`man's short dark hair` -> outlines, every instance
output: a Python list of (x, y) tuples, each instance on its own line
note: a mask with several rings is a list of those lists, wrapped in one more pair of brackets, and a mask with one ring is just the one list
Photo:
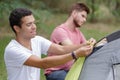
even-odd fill
[(10, 25), (13, 31), (16, 33), (13, 27), (15, 25), (19, 27), (21, 27), (21, 20), (23, 17), (31, 15), (33, 13), (29, 10), (24, 8), (17, 8), (15, 9), (10, 13), (9, 20)]
[(88, 7), (83, 3), (77, 3), (75, 4), (71, 7), (70, 13), (71, 15), (72, 11), (76, 10), (77, 11), (86, 11), (88, 15), (90, 12), (90, 11)]

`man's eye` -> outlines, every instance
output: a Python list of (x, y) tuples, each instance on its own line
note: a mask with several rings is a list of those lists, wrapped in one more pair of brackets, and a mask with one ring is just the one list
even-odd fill
[(84, 16), (83, 14), (82, 17), (86, 18), (85, 14)]
[(27, 24), (27, 26), (30, 26), (30, 24)]
[(83, 14), (82, 17), (85, 17)]
[(32, 25), (32, 23), (29, 23), (25, 25), (29, 26), (28, 27)]

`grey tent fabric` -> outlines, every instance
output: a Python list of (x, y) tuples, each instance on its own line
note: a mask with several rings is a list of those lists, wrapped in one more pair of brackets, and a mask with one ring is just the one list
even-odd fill
[(108, 42), (110, 42), (119, 38), (120, 38), (120, 30), (115, 32), (114, 32), (111, 34), (106, 36)]
[[(112, 77), (108, 75), (113, 75), (113, 77), (111, 78), (114, 78), (113, 71), (112, 72), (113, 68), (112, 70), (114, 64), (120, 63), (120, 39), (118, 39), (113, 41), (109, 43), (108, 43), (93, 53), (93, 54), (86, 58), (86, 59), (83, 66), (81, 73), (79, 77), (79, 80), (108, 80), (109, 77)], [(115, 79), (111, 79), (111, 80), (115, 80)]]
[(114, 77), (115, 80), (120, 80), (120, 64), (117, 64), (113, 65)]
[(110, 34), (105, 37), (104, 37), (97, 42), (97, 43), (101, 41), (102, 39), (106, 38), (108, 43), (109, 42), (110, 42), (119, 38), (120, 38), (120, 30), (116, 31)]

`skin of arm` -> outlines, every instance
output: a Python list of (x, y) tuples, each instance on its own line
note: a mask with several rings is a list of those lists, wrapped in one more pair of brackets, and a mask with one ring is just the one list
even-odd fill
[(38, 57), (34, 55), (33, 55), (29, 58), (28, 59), (24, 64), (26, 65), (35, 67), (44, 69), (56, 66), (63, 64), (73, 59), (71, 55), (72, 54), (64, 54), (66, 55), (54, 56), (46, 57), (41, 59)]
[(65, 40), (60, 43), (60, 44), (64, 46), (67, 45), (73, 45), (72, 41), (68, 39)]
[(64, 54), (67, 53), (74, 51), (77, 58), (82, 56), (89, 55), (91, 53), (92, 49), (92, 47), (88, 45), (83, 46), (79, 45), (69, 46), (63, 46), (55, 44), (52, 44), (49, 49), (48, 52), (58, 52), (62, 54), (62, 53), (65, 55), (53, 56), (52, 56), (40, 59), (40, 58), (34, 55), (32, 55), (25, 61), (24, 65), (31, 66), (44, 69), (57, 66), (65, 63), (73, 59), (71, 55), (72, 54)]

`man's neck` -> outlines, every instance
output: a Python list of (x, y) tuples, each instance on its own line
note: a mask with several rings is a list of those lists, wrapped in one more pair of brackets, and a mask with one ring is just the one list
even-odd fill
[(76, 25), (74, 24), (73, 20), (69, 19), (65, 22), (66, 27), (67, 27), (72, 31), (74, 31), (76, 29)]
[(18, 38), (16, 36), (16, 41), (26, 48), (30, 50), (32, 50), (31, 45), (31, 39)]

